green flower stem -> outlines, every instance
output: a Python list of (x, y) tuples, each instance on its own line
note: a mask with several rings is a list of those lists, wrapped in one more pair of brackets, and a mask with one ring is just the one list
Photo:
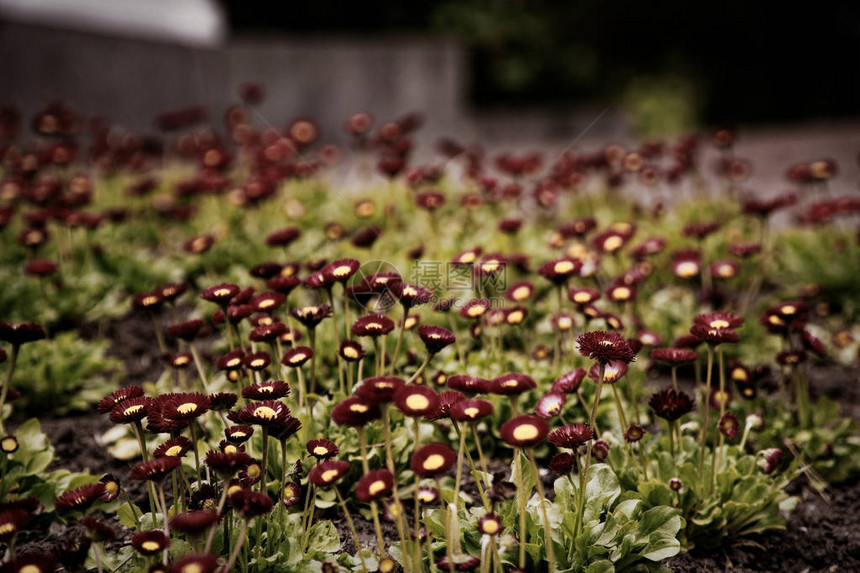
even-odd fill
[(342, 296), (344, 311), (344, 338), (349, 340), (350, 336), (350, 323), (351, 323), (349, 307), (349, 299), (347, 291), (346, 283), (342, 283)]
[(304, 556), (308, 548), (310, 530), (313, 524), (315, 510), (315, 506), (317, 494), (317, 490), (313, 484), (309, 482), (308, 484), (309, 490), (305, 500), (305, 505), (302, 518), (303, 522), (301, 544), (301, 552)]
[(227, 571), (232, 571), (240, 550), (244, 544), (245, 540), (246, 540), (249, 526), (249, 520), (243, 519), (240, 532), (229, 558), (226, 568)]
[(667, 419), (667, 426), (669, 438), (670, 448), (670, 452), (673, 459), (675, 458), (675, 440), (673, 422)]
[(406, 382), (406, 384), (412, 383), (419, 378), (422, 373), (424, 372), (430, 361), (434, 355), (429, 353), (428, 354), (422, 363), (416, 371), (410, 377)]
[(435, 573), (437, 572), (436, 562), (435, 561), (433, 547), (432, 538), (430, 530), (429, 514), (425, 514), (424, 520), (425, 526), (425, 534), (427, 542), (427, 552), (429, 564), (430, 572)]
[(549, 573), (556, 573), (556, 563), (554, 551), (554, 543), (552, 537), (552, 529), (546, 508), (547, 502), (542, 482), (541, 481), (538, 467), (532, 449), (528, 448), (523, 451), (529, 460), (540, 501), (540, 506), (544, 522), (545, 532), (545, 542), (549, 569)]
[[(403, 554), (406, 553), (405, 517), (399, 494), (397, 482), (397, 474), (395, 470), (390, 424), (389, 405), (382, 405), (382, 422), (384, 433), (384, 438), (386, 463), (386, 467), (394, 477), (393, 484), (392, 495), (396, 513), (395, 523), (400, 541), (400, 546)], [(409, 573), (409, 568), (405, 567), (407, 560), (404, 558), (404, 569)], [(382, 557), (382, 549), (380, 546), (380, 557)]]
[[(578, 524), (577, 526), (580, 530), (583, 526), (585, 485), (587, 484), (594, 439), (588, 441), (584, 471), (580, 473), (580, 492), (578, 514)], [(600, 360), (599, 365), (597, 386), (592, 408), (590, 415), (590, 425), (597, 436), (596, 418), (604, 381), (606, 363)]]
[(396, 365), (398, 360), (405, 330), (405, 324), (408, 317), (408, 308), (403, 304), (403, 318), (401, 322), (395, 347), (395, 350), (391, 364), (390, 374), (393, 375), (396, 369)]
[(305, 414), (306, 401), (306, 397), (307, 391), (305, 378), (301, 366), (296, 367), (298, 381), (299, 391), (299, 407), (301, 412)]
[(673, 387), (676, 392), (680, 389), (678, 388), (677, 373), (677, 366), (673, 365), (671, 369), (672, 375), (672, 377)]
[[(382, 534), (377, 503), (374, 500), (370, 503), (379, 552), (380, 561), (383, 557), (384, 545), (384, 539)], [(368, 450), (366, 434), (364, 427), (358, 427), (357, 429), (359, 440), (361, 455), (363, 472), (365, 475), (369, 473)]]
[[(489, 511), (490, 505), (489, 500), (485, 493), (482, 483), (484, 478), (478, 472), (470, 451), (468, 448), (463, 447), (463, 452), (458, 454), (458, 461), (462, 459), (462, 453), (465, 453), (466, 458), (469, 463), (470, 469), (474, 479), (485, 509)], [(465, 444), (465, 429), (461, 430), (458, 423), (452, 419), (453, 425), (458, 436), (464, 447)], [(457, 497), (459, 500), (459, 484), (456, 489), (458, 493)], [(458, 466), (458, 474), (460, 473), (461, 463)], [(485, 484), (487, 488), (490, 484)]]
[[(222, 482), (222, 490), (217, 509), (217, 513), (220, 519), (222, 515), (223, 510), (226, 503), (227, 495), (229, 487), (229, 479), (224, 479)], [(218, 523), (217, 521), (211, 526), (204, 549), (204, 553), (208, 553), (213, 542), (215, 533), (218, 527)], [(225, 531), (226, 529), (226, 523), (225, 525)]]
[(526, 494), (524, 490), (521, 462), (519, 451), (515, 449), (514, 454), (515, 472), (515, 482), (517, 493), (517, 497), (519, 517), (519, 568), (524, 570), (526, 558), (526, 546), (528, 534), (526, 523)]
[[(415, 549), (414, 547), (415, 557), (415, 572), (421, 572), (421, 553), (422, 549), (419, 535), (421, 514), (419, 493), (420, 483), (420, 476), (415, 472), (414, 477), (413, 506), (414, 506), (414, 521), (413, 532), (416, 538)], [(413, 418), (413, 428), (414, 432), (413, 441), (413, 452), (419, 448), (420, 440), (420, 424), (418, 416)]]
[(313, 353), (311, 357), (311, 362), (310, 383), (308, 391), (311, 395), (315, 393), (316, 372), (316, 334), (314, 328), (308, 328), (308, 335)]
[[(458, 358), (462, 367), (466, 369), (466, 360), (459, 340), (459, 336), (455, 336), (454, 342)], [(450, 312), (447, 313), (447, 319), (450, 331), (456, 334), (457, 332), (453, 318)]]
[[(554, 373), (555, 372), (560, 361), (561, 356), (561, 340), (562, 336), (560, 331), (557, 327), (554, 331), (554, 345), (552, 363), (551, 367)], [(557, 294), (557, 303), (556, 307), (557, 315), (560, 315), (562, 311), (563, 297), (563, 292), (564, 286), (560, 284), (556, 290)]]
[(703, 425), (700, 432), (699, 476), (704, 487), (705, 483), (704, 468), (704, 462), (707, 439), (708, 428), (710, 423), (710, 418), (709, 414), (710, 408), (709, 400), (712, 376), (714, 352), (713, 346), (707, 345), (707, 368), (705, 389), (702, 403), (703, 411)]
[(621, 426), (621, 436), (623, 436), (628, 426), (626, 417), (620, 393), (617, 388), (617, 384), (611, 384), (612, 389)]
[[(721, 421), (725, 413), (725, 407), (726, 403), (725, 394), (725, 370), (723, 352), (722, 346), (717, 346), (717, 352), (719, 376), (720, 408), (720, 419)], [(718, 458), (724, 447), (725, 436), (719, 429), (719, 423), (716, 429), (718, 440), (718, 445), (714, 450), (712, 457), (712, 480), (711, 487), (712, 491), (716, 489), (716, 476), (717, 472)]]
[[(451, 519), (458, 519), (456, 515), (452, 516), (450, 512), (450, 504), (445, 502), (444, 496), (441, 496), (442, 502), (445, 504), (443, 520), (444, 532), (446, 543), (446, 554), (449, 565), (448, 569), (449, 573), (455, 573), (454, 563), (455, 547), (455, 543), (459, 546), (459, 539), (455, 540), (451, 531)], [(442, 494), (442, 486), (439, 477), (435, 478), (437, 490)], [(455, 504), (457, 500), (453, 500)]]
[(199, 454), (197, 447), (197, 439), (194, 420), (189, 425), (189, 429), (192, 445), (192, 449), (195, 461), (195, 467), (196, 477), (199, 484), (201, 481), (200, 465)]
[[(374, 370), (374, 375), (378, 377), (381, 373), (381, 360), (380, 345), (378, 337), (374, 336), (372, 337), (374, 349), (374, 357), (375, 361)], [(360, 375), (358, 379), (361, 379)]]
[[(169, 540), (168, 517), (168, 507), (165, 500), (163, 481), (159, 481), (158, 491), (163, 517), (163, 533)], [(168, 558), (168, 550), (166, 547), (163, 552), (163, 564), (166, 565)]]
[(7, 370), (4, 384), (2, 390), (0, 393), (0, 433), (5, 434), (5, 429), (3, 417), (3, 409), (4, 409), (11, 383), (12, 376), (15, 371), (20, 345), (15, 344), (12, 347), (9, 359), (9, 365)]
[(368, 569), (362, 554), (358, 535), (352, 518), (344, 500), (337, 487), (333, 486), (335, 493), (344, 515), (349, 529), (353, 537), (356, 548), (356, 553), (358, 556), (362, 566), (363, 571), (368, 571)]

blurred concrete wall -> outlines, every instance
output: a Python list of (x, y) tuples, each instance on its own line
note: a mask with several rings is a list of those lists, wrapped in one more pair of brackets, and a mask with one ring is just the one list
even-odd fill
[(27, 118), (48, 101), (64, 98), (84, 114), (101, 114), (133, 130), (151, 130), (153, 117), (163, 110), (193, 104), (204, 104), (219, 127), (224, 109), (236, 100), (237, 87), (244, 81), (259, 81), (266, 85), (267, 97), (259, 112), (271, 124), (282, 128), (289, 119), (303, 114), (319, 121), (325, 138), (330, 140), (340, 136), (342, 123), (348, 115), (360, 110), (372, 111), (378, 119), (390, 119), (415, 109), (426, 113), (431, 136), (457, 130), (464, 114), (463, 103), (466, 92), (464, 73), (464, 52), (455, 41), (443, 38), (387, 37), (376, 39), (335, 37), (329, 38), (236, 38), (217, 48), (198, 48), (142, 39), (126, 38), (16, 23), (0, 23), (0, 101), (18, 103)]

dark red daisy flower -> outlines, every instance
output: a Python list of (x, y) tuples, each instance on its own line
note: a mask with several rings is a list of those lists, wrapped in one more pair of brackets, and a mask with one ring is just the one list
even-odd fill
[(16, 346), (44, 339), (47, 335), (43, 327), (39, 324), (35, 322), (24, 322), (13, 324), (5, 322), (0, 322), (0, 339)]
[(721, 417), (718, 423), (719, 432), (730, 441), (734, 441), (738, 436), (740, 432), (740, 427), (739, 422), (736, 416), (730, 412), (725, 412)]
[(290, 391), (290, 387), (286, 382), (279, 380), (272, 380), (264, 382), (258, 382), (244, 387), (242, 391), (242, 397), (246, 399), (255, 400), (275, 400), (283, 398), (289, 395)]
[(308, 478), (311, 483), (317, 487), (327, 487), (333, 485), (345, 475), (350, 470), (350, 465), (348, 462), (339, 460), (328, 460), (320, 463), (313, 467), (310, 472)]
[(136, 422), (141, 420), (147, 416), (153, 403), (150, 397), (140, 396), (123, 400), (115, 405), (110, 412), (110, 418), (111, 422), (119, 424), (127, 424)]
[(494, 410), (492, 403), (488, 401), (480, 399), (465, 399), (452, 404), (449, 410), (449, 414), (452, 420), (459, 422), (474, 422), (492, 414)]
[(586, 371), (582, 368), (577, 368), (556, 379), (553, 383), (550, 392), (567, 394), (574, 393), (577, 391), (585, 377)]
[(323, 439), (315, 439), (308, 441), (306, 448), (309, 454), (313, 456), (318, 460), (326, 460), (335, 456), (339, 453), (339, 449), (335, 443), (327, 439), (321, 438)]
[(539, 274), (556, 285), (560, 285), (564, 284), (572, 277), (578, 275), (582, 267), (582, 261), (574, 258), (567, 257), (549, 261), (541, 265), (538, 269)]
[(86, 516), (81, 520), (81, 524), (86, 528), (88, 537), (92, 540), (98, 542), (103, 542), (112, 540), (116, 538), (116, 531), (107, 524), (90, 516)]
[(453, 390), (450, 390), (439, 393), (438, 397), (438, 406), (424, 415), (425, 420), (432, 421), (447, 418), (450, 416), (450, 407), (457, 402), (465, 399), (465, 396), (461, 393)]
[(250, 519), (267, 513), (272, 509), (274, 502), (268, 494), (248, 489), (242, 488), (229, 495), (228, 501), (231, 506), (237, 512), (245, 519)]
[(227, 353), (219, 358), (216, 365), (218, 369), (223, 371), (228, 370), (240, 370), (243, 365), (243, 359), (245, 354), (240, 348)]
[(254, 432), (253, 426), (238, 424), (229, 427), (225, 429), (225, 436), (228, 441), (235, 444), (240, 444), (245, 442), (250, 439)]
[(627, 363), (631, 362), (635, 360), (635, 355), (628, 342), (624, 339), (622, 335), (616, 332), (596, 331), (581, 334), (576, 340), (579, 351), (585, 356), (599, 361), (605, 363), (612, 361), (619, 361)]
[(155, 399), (156, 405), (162, 417), (168, 420), (186, 421), (192, 420), (206, 413), (210, 408), (210, 403), (208, 395), (197, 392), (192, 393), (178, 393), (164, 394)]
[(666, 365), (675, 366), (695, 362), (698, 357), (698, 353), (690, 348), (683, 348), (672, 347), (668, 348), (657, 348), (651, 351), (651, 358)]
[(502, 395), (519, 395), (529, 390), (536, 388), (537, 384), (534, 379), (527, 375), (519, 373), (510, 373), (499, 376), (491, 381), (489, 389), (491, 393)]
[(559, 474), (566, 474), (572, 471), (576, 463), (573, 455), (567, 452), (559, 452), (552, 457), (547, 467), (553, 472)]
[(535, 289), (533, 284), (529, 281), (520, 281), (513, 284), (506, 292), (506, 298), (512, 302), (519, 303), (526, 301), (533, 295)]
[(215, 556), (210, 554), (193, 554), (185, 556), (170, 564), (166, 573), (215, 573), (220, 570), (221, 564)]
[(601, 298), (601, 292), (595, 289), (586, 287), (579, 288), (574, 288), (569, 290), (568, 297), (570, 301), (580, 306), (586, 306), (592, 304)]
[(381, 417), (381, 412), (377, 403), (367, 398), (360, 396), (352, 396), (343, 400), (332, 409), (331, 416), (333, 421), (339, 426), (346, 426), (357, 427), (366, 425), (368, 423)]
[(627, 443), (635, 443), (641, 440), (644, 436), (645, 432), (644, 428), (640, 425), (635, 423), (631, 423), (627, 428), (624, 433), (624, 438)]
[(286, 482), (282, 488), (281, 501), (285, 507), (290, 507), (296, 504), (301, 498), (301, 485), (297, 482)]
[(435, 354), (451, 344), (455, 341), (455, 335), (450, 331), (442, 327), (427, 325), (420, 325), (417, 330), (418, 335), (424, 343), (428, 353)]
[(283, 422), (286, 417), (290, 415), (290, 409), (284, 404), (278, 400), (262, 400), (247, 405), (238, 411), (227, 414), (230, 420), (240, 424), (268, 426), (276, 426)]
[(321, 271), (328, 281), (344, 283), (354, 275), (360, 266), (359, 260), (348, 258), (342, 258), (334, 261), (326, 265)]
[(327, 304), (320, 304), (291, 309), (289, 313), (308, 329), (314, 328), (324, 319), (330, 316), (332, 312), (332, 308)]
[(297, 418), (293, 416), (287, 416), (282, 422), (269, 428), (269, 432), (271, 437), (281, 442), (284, 442), (291, 437), (297, 434), (297, 433), (301, 428), (301, 421)]
[(114, 392), (100, 401), (97, 407), (99, 413), (110, 413), (117, 404), (129, 399), (142, 397), (144, 393), (143, 387), (134, 385), (136, 386), (127, 386), (119, 389)]
[(344, 339), (342, 340), (338, 349), (338, 353), (341, 358), (347, 362), (355, 362), (364, 358), (366, 354), (362, 346), (356, 341)]
[(566, 400), (566, 394), (562, 393), (556, 393), (550, 392), (539, 399), (535, 407), (535, 414), (539, 417), (545, 419), (549, 419), (558, 415), (564, 408)]
[(0, 541), (7, 543), (17, 534), (20, 529), (29, 519), (30, 513), (21, 508), (13, 508), (0, 511)]
[(382, 469), (371, 471), (361, 477), (356, 485), (355, 492), (356, 497), (361, 501), (367, 503), (381, 499), (388, 496), (391, 492), (394, 485), (394, 476), (388, 469)]
[(438, 559), (436, 563), (437, 567), (443, 571), (448, 571), (452, 569), (459, 572), (467, 572), (474, 571), (479, 567), (481, 562), (479, 558), (466, 554), (462, 553), (460, 554), (452, 554), (451, 556), (445, 555)]
[(226, 308), (231, 301), (241, 290), (238, 285), (231, 283), (223, 283), (204, 289), (200, 296), (205, 300), (217, 304), (223, 308)]
[(301, 284), (301, 279), (296, 276), (290, 275), (291, 276), (286, 276), (282, 275), (270, 278), (266, 282), (266, 288), (284, 295), (284, 296), (288, 296), (295, 288)]
[(291, 368), (298, 368), (310, 360), (314, 355), (313, 349), (307, 346), (295, 346), (283, 354), (282, 360), (282, 364)]
[(673, 347), (680, 348), (686, 348), (693, 349), (699, 346), (703, 343), (703, 340), (696, 336), (692, 334), (685, 334), (675, 339), (673, 343)]
[(375, 404), (381, 404), (391, 402), (396, 392), (404, 383), (402, 379), (394, 376), (378, 376), (363, 380), (355, 391), (357, 395)]
[(657, 416), (670, 421), (677, 420), (694, 409), (694, 402), (687, 394), (670, 387), (662, 390), (654, 394), (649, 401), (649, 405)]
[(551, 443), (558, 447), (574, 449), (594, 438), (594, 433), (592, 428), (587, 424), (570, 424), (562, 427), (550, 433), (547, 438)]
[(424, 287), (417, 285), (400, 282), (391, 283), (390, 288), (391, 292), (406, 309), (425, 304), (431, 301), (433, 297), (433, 293)]
[(546, 438), (549, 431), (549, 426), (546, 421), (538, 417), (529, 415), (521, 415), (513, 418), (504, 423), (500, 428), (500, 434), (505, 443), (512, 447), (527, 448), (535, 446), (541, 442)]
[(101, 498), (105, 491), (105, 483), (97, 482), (69, 490), (58, 497), (55, 503), (55, 509), (59, 512), (64, 512), (72, 510), (85, 510)]
[(480, 394), (488, 392), (491, 384), (491, 381), (478, 377), (459, 374), (450, 376), (446, 380), (446, 384), (448, 388), (468, 394)]
[(240, 470), (244, 469), (254, 461), (248, 454), (241, 452), (236, 452), (232, 453), (218, 452), (213, 450), (208, 452), (205, 458), (205, 464), (211, 468), (222, 480), (228, 480), (237, 474)]
[(170, 530), (179, 532), (189, 536), (195, 537), (203, 535), (214, 525), (220, 520), (217, 511), (205, 510), (198, 510), (175, 515), (170, 521)]
[(105, 486), (105, 490), (100, 499), (105, 502), (110, 502), (117, 498), (119, 495), (121, 487), (120, 482), (111, 474), (105, 474), (99, 481)]
[(153, 456), (157, 458), (164, 457), (183, 457), (190, 451), (193, 446), (192, 442), (187, 438), (183, 436), (178, 436), (168, 440), (157, 447), (153, 452)]
[(431, 443), (423, 446), (414, 452), (411, 458), (410, 466), (414, 473), (422, 477), (435, 477), (443, 474), (449, 471), (454, 465), (458, 456), (448, 445), (441, 443)]
[(270, 247), (286, 247), (301, 237), (302, 231), (296, 227), (289, 227), (287, 228), (283, 228), (268, 235), (266, 239), (266, 245)]
[(209, 395), (210, 405), (211, 410), (216, 411), (226, 411), (231, 409), (238, 402), (238, 397), (235, 393), (229, 392), (221, 392)]
[(351, 327), (351, 332), (353, 336), (362, 337), (376, 337), (388, 334), (394, 330), (395, 324), (393, 320), (386, 316), (381, 314), (371, 314), (365, 316), (359, 317)]
[(393, 397), (393, 401), (395, 405), (405, 416), (412, 417), (420, 417), (436, 411), (439, 407), (439, 396), (433, 389), (426, 386), (413, 384), (408, 384), (398, 388)]
[[(704, 324), (698, 323), (694, 323), (689, 332), (708, 344), (715, 345), (725, 343), (736, 343), (739, 339), (739, 335), (734, 329), (727, 327), (710, 327)], [(713, 321), (718, 322), (722, 323), (722, 321)]]
[(155, 458), (146, 462), (142, 462), (133, 467), (130, 473), (131, 479), (140, 480), (159, 481), (165, 478), (172, 471), (181, 466), (181, 461), (179, 457), (162, 457)]

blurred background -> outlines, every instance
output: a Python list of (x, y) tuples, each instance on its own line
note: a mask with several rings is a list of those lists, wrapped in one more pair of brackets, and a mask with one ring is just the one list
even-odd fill
[(237, 87), (244, 81), (262, 82), (268, 95), (259, 109), (260, 120), (282, 127), (291, 117), (310, 116), (320, 124), (323, 139), (338, 140), (346, 116), (367, 109), (383, 120), (419, 110), (426, 118), (425, 138), (447, 135), (486, 141), (568, 141), (587, 129), (602, 137), (669, 135), (692, 129), (728, 125), (761, 129), (800, 124), (842, 130), (860, 127), (860, 6), (856, 2), (823, 0), (797, 8), (738, 0), (692, 4), (666, 1), (457, 0), (433, 1), (368, 0), (359, 4), (324, 0), (295, 3), (275, 3), (255, 0), (0, 0), (0, 101), (17, 103), (27, 117), (49, 101), (63, 98), (84, 114), (101, 114), (134, 130), (151, 130), (154, 115), (166, 109), (201, 103), (217, 125), (225, 108), (237, 100)]

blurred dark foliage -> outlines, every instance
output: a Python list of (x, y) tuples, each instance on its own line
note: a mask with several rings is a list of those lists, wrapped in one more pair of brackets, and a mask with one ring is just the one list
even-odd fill
[(381, 0), (351, 3), (328, 0), (280, 5), (260, 1), (224, 0), (233, 29), (238, 33), (269, 31), (296, 33), (339, 33), (359, 36), (376, 34), (441, 32), (458, 35), (470, 49), (471, 101), (478, 106), (530, 103), (548, 105), (617, 98), (637, 79), (683, 78), (695, 87), (702, 120), (708, 123), (768, 122), (813, 117), (840, 117), (860, 112), (860, 3), (830, 0), (800, 4), (757, 3), (746, 0), (694, 3), (661, 0), (643, 1), (483, 0), (449, 0), (444, 2)]

